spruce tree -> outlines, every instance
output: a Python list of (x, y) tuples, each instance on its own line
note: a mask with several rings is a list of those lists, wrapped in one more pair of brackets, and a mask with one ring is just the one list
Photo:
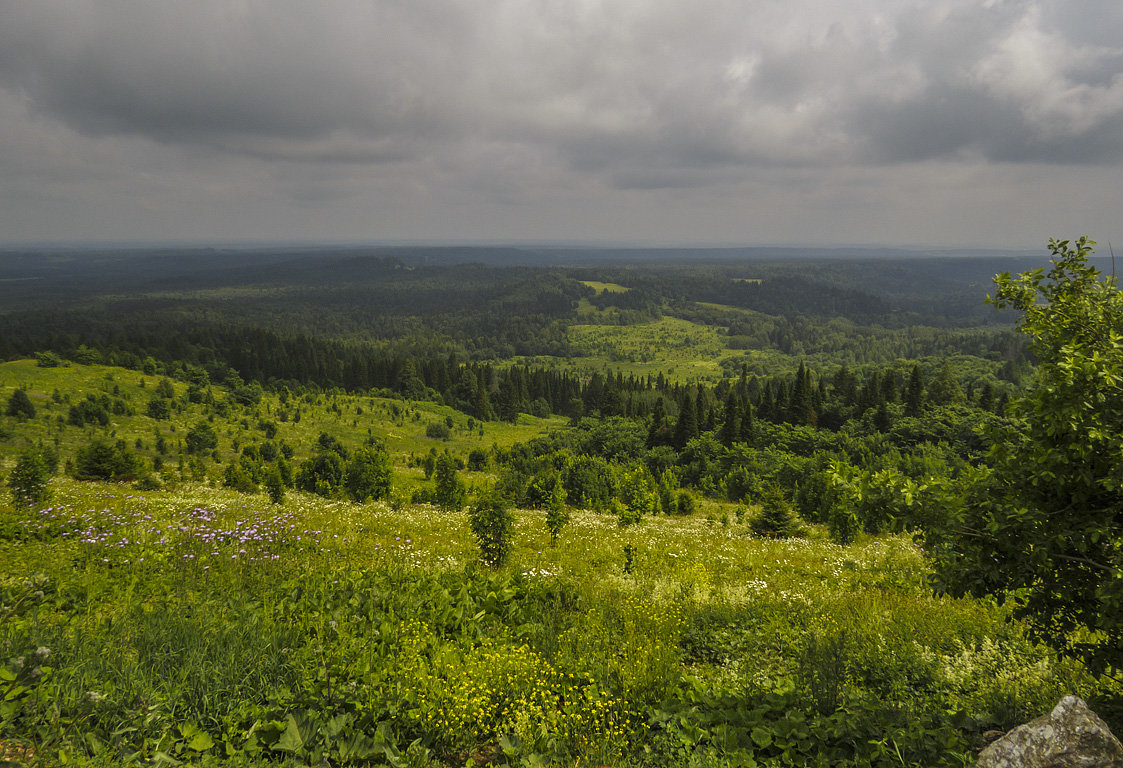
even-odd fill
[(919, 364), (915, 364), (912, 369), (906, 393), (906, 407), (905, 411), (908, 416), (915, 417), (919, 415), (923, 405), (924, 389), (922, 374)]
[(674, 446), (680, 450), (684, 448), (689, 441), (697, 437), (699, 432), (695, 403), (695, 399), (687, 392), (684, 396), (680, 408), (680, 412), (673, 439)]
[(729, 448), (739, 437), (741, 429), (741, 411), (739, 399), (736, 392), (731, 390), (726, 399), (724, 418), (719, 437), (722, 444)]

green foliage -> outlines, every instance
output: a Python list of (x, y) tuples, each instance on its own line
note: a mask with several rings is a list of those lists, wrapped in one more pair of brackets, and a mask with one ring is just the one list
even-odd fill
[(566, 506), (565, 492), (559, 476), (557, 477), (546, 504), (546, 527), (550, 534), (552, 543), (556, 544), (560, 533), (570, 521), (570, 514)]
[(343, 484), (348, 496), (355, 501), (362, 501), (387, 498), (391, 491), (392, 465), (390, 456), (383, 445), (363, 446), (355, 451), (346, 466)]
[(681, 516), (688, 516), (694, 514), (697, 508), (697, 502), (694, 496), (688, 491), (684, 490), (680, 490), (675, 497), (674, 508), (674, 513)]
[(149, 399), (146, 409), (146, 415), (154, 419), (161, 420), (166, 420), (170, 418), (171, 414), (171, 408), (168, 400), (160, 397)]
[(141, 472), (141, 463), (138, 456), (127, 448), (123, 441), (112, 442), (104, 438), (97, 437), (78, 449), (74, 461), (74, 477), (79, 480), (99, 480), (117, 482), (134, 479)]
[(433, 497), (435, 502), (442, 510), (453, 511), (461, 509), (464, 505), (468, 491), (463, 481), (458, 475), (455, 461), (449, 453), (443, 453), (436, 459), (433, 477), (434, 483)]
[(255, 493), (258, 489), (258, 482), (261, 475), (261, 466), (248, 457), (243, 456), (229, 462), (224, 471), (223, 480), (223, 486), (245, 493)]
[(286, 484), (282, 476), (280, 469), (276, 466), (270, 466), (264, 471), (263, 478), (263, 484), (269, 496), (271, 503), (276, 504), (281, 504), (285, 501)]
[(425, 432), (427, 438), (434, 439), (448, 440), (451, 434), (449, 427), (442, 423), (431, 422), (427, 425)]
[(750, 527), (755, 535), (772, 538), (789, 538), (798, 537), (804, 534), (800, 521), (782, 490), (774, 485), (769, 485), (765, 489), (761, 499), (761, 511), (752, 521)]
[(1084, 236), (1075, 242), (1050, 240), (1053, 268), (997, 277), (994, 305), (1019, 310), (1018, 329), (1029, 338), (1038, 365), (1030, 388), (1010, 405), (1019, 419), (1017, 426), (994, 436), (993, 471), (978, 480), (942, 524), (933, 525), (925, 536), (946, 587), (955, 593), (1009, 595), (1019, 616), (1030, 620), (1034, 634), (1062, 652), (1081, 657), (1098, 670), (1123, 669), (1123, 550), (1118, 546), (1123, 530), (1118, 511), (1123, 505), (1123, 483), (1118, 456), (1123, 455), (1123, 296), (1113, 278), (1106, 278), (1087, 263), (1094, 243)]
[(469, 511), (469, 519), (470, 527), (478, 545), (482, 561), (492, 567), (502, 566), (508, 559), (512, 545), (513, 529), (513, 516), (505, 500), (501, 495), (493, 493), (484, 493), (472, 504)]
[(296, 473), (294, 481), (296, 487), (301, 490), (330, 498), (339, 495), (344, 479), (344, 465), (342, 457), (336, 452), (322, 450), (301, 464), (299, 469)]
[(207, 421), (200, 420), (188, 431), (184, 438), (184, 446), (190, 454), (199, 455), (207, 453), (215, 449), (218, 444), (218, 439), (214, 430)]
[(486, 471), (489, 463), (488, 453), (484, 450), (479, 448), (474, 448), (469, 452), (467, 460), (467, 468), (472, 471)]
[(8, 399), (6, 409), (6, 415), (19, 418), (34, 418), (36, 414), (36, 410), (26, 391), (21, 388), (16, 388)]
[(51, 490), (47, 487), (51, 472), (50, 465), (40, 449), (21, 452), (7, 480), (14, 503), (23, 506), (43, 503), (49, 499)]

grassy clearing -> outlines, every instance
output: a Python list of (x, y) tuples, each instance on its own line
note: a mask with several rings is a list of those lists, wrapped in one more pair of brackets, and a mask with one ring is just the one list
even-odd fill
[(625, 293), (630, 290), (628, 287), (613, 283), (585, 280), (587, 281), (579, 281), (584, 285), (593, 289), (598, 293)]
[[(241, 446), (266, 439), (293, 447), (295, 462), (310, 456), (320, 433), (328, 433), (348, 445), (358, 445), (369, 436), (384, 439), (402, 479), (421, 474), (408, 466), (412, 457), (427, 454), (431, 448), (462, 456), (477, 448), (507, 447), (533, 438), (566, 423), (561, 417), (544, 418), (522, 415), (517, 426), (504, 422), (478, 422), (448, 406), (370, 395), (327, 393), (304, 395), (282, 403), (277, 394), (265, 393), (259, 403), (244, 407), (231, 402), (219, 387), (212, 394), (226, 405), (225, 417), (206, 403), (188, 403), (186, 383), (170, 381), (174, 394), (168, 419), (157, 419), (146, 416), (146, 407), (162, 377), (114, 367), (78, 364), (42, 369), (30, 360), (0, 363), (0, 403), (6, 403), (14, 389), (25, 388), (36, 410), (36, 418), (0, 426), (9, 435), (0, 441), (0, 468), (20, 450), (37, 444), (54, 445), (65, 458), (98, 433), (122, 440), (150, 460), (157, 456), (156, 437), (162, 435), (168, 447), (164, 459), (173, 463), (180, 454), (184, 434), (199, 420), (211, 420), (220, 439), (216, 456), (210, 457), (214, 467), (235, 455)], [(67, 423), (69, 408), (89, 396), (106, 397), (116, 408), (108, 408), (109, 424), (76, 426)], [(426, 429), (431, 423), (449, 426), (448, 439), (427, 438)]]
[(538, 357), (524, 361), (540, 365), (550, 365), (573, 371), (620, 371), (627, 375), (645, 376), (663, 374), (673, 379), (688, 381), (715, 381), (721, 378), (722, 370), (719, 361), (730, 354), (718, 329), (671, 317), (664, 317), (656, 322), (627, 325), (606, 325), (593, 322), (571, 325), (567, 332), (576, 356), (567, 360)]
[(244, 760), (407, 765), (523, 764), (560, 765), (968, 765), (978, 733), (1037, 715), (1068, 691), (1094, 700), (1103, 693), (1085, 673), (1030, 644), (993, 602), (938, 599), (927, 591), (922, 557), (905, 538), (871, 539), (846, 548), (822, 540), (772, 541), (748, 536), (747, 521), (657, 517), (624, 529), (612, 517), (578, 511), (553, 547), (539, 511), (518, 511), (511, 562), (498, 572), (480, 568), (465, 514), (426, 507), (334, 502), (294, 492), (284, 504), (197, 484), (143, 494), (114, 486), (54, 480), (52, 505), (41, 509), (0, 507), (0, 658), (13, 660), (0, 684), (0, 740), (31, 747), (49, 763), (61, 758), (117, 762)]

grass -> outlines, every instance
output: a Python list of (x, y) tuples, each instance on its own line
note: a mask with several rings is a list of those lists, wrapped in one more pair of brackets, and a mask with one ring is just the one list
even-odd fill
[[(432, 448), (462, 456), (477, 448), (505, 447), (534, 438), (566, 423), (562, 417), (540, 418), (522, 414), (517, 425), (501, 422), (477, 422), (448, 406), (383, 397), (352, 394), (324, 393), (295, 398), (283, 406), (276, 394), (266, 393), (259, 404), (243, 408), (231, 402), (226, 417), (219, 417), (215, 427), (219, 437), (218, 461), (227, 461), (241, 445), (266, 439), (262, 424), (271, 424), (277, 429), (273, 441), (293, 446), (295, 462), (309, 457), (320, 433), (327, 433), (354, 447), (370, 436), (384, 439), (402, 479), (421, 475), (408, 466), (412, 457), (424, 455)], [(159, 420), (145, 416), (147, 403), (161, 377), (109, 366), (76, 364), (42, 369), (30, 360), (0, 363), (0, 403), (5, 404), (15, 388), (25, 388), (37, 412), (35, 418), (17, 423), (13, 418), (6, 421), (9, 438), (0, 442), (0, 468), (20, 450), (38, 444), (53, 444), (65, 458), (96, 434), (107, 434), (128, 444), (150, 460), (156, 456), (155, 442), (157, 433), (169, 444), (168, 461), (174, 461), (181, 440), (193, 423), (214, 417), (214, 411), (203, 404), (186, 403), (186, 383), (172, 382), (176, 402), (169, 419)], [(67, 425), (68, 408), (89, 394), (120, 400), (133, 413), (111, 413), (108, 427)], [(453, 421), (448, 440), (425, 437), (427, 424), (445, 423)], [(214, 388), (219, 399), (225, 399), (220, 387)]]
[[(167, 421), (142, 416), (158, 378), (96, 365), (44, 368), (19, 361), (0, 365), (0, 399), (24, 385), (39, 412), (33, 420), (4, 417), (0, 456), (39, 442), (57, 445), (64, 459), (93, 434), (110, 433), (152, 458), (157, 429), (174, 448), (191, 423), (213, 417), (222, 461), (275, 425), (276, 435), (305, 457), (322, 431), (353, 447), (372, 434), (385, 439), (394, 457), (395, 501), (357, 504), (290, 492), (283, 504), (217, 487), (219, 464), (208, 458), (209, 483), (178, 479), (154, 491), (54, 478), (48, 503), (19, 509), (0, 497), (0, 753), (22, 762), (375, 764), (396, 766), (529, 765), (695, 766), (700, 765), (960, 766), (972, 763), (984, 729), (1006, 728), (1047, 711), (1064, 692), (1107, 705), (1120, 691), (1031, 643), (1005, 610), (988, 600), (952, 600), (932, 595), (922, 554), (904, 537), (866, 538), (851, 546), (832, 545), (814, 526), (809, 540), (771, 540), (752, 537), (747, 516), (722, 507), (706, 517), (651, 517), (625, 529), (612, 516), (577, 510), (553, 546), (542, 510), (517, 510), (510, 562), (500, 571), (483, 568), (464, 512), (401, 503), (423, 475), (410, 461), (435, 447), (456, 453), (529, 439), (561, 424), (561, 420), (521, 418), (519, 425), (475, 423), (446, 407), (364, 395), (314, 394), (284, 402), (269, 393), (257, 405), (213, 407), (185, 402), (186, 384), (173, 382), (175, 408)], [(614, 335), (591, 329), (588, 343), (635, 349), (658, 340), (696, 352), (715, 340), (684, 321), (669, 319)], [(122, 409), (105, 428), (65, 426), (67, 408), (89, 393), (120, 401)], [(427, 423), (454, 421), (448, 442), (424, 437)], [(492, 482), (487, 472), (465, 474), (477, 486)]]
[(630, 290), (628, 287), (613, 283), (585, 280), (587, 281), (580, 281), (582, 284), (593, 289), (598, 293), (625, 293)]
[[(592, 322), (572, 325), (567, 330), (574, 356), (565, 360), (540, 356), (523, 359), (519, 362), (585, 373), (610, 371), (639, 376), (655, 376), (661, 373), (673, 380), (715, 382), (723, 376), (723, 370), (719, 362), (732, 354), (718, 329), (672, 317), (664, 317), (654, 322), (625, 325), (611, 325)], [(595, 312), (585, 317), (591, 320), (599, 316)]]
[[(35, 648), (50, 649), (39, 680), (0, 680), (9, 705), (0, 712), (0, 739), (61, 759), (150, 760), (162, 753), (181, 762), (213, 757), (430, 765), (536, 760), (551, 765), (681, 765), (779, 759), (776, 706), (818, 725), (789, 746), (804, 765), (856, 748), (830, 765), (900, 764), (868, 754), (874, 720), (907, 711), (921, 732), (898, 732), (899, 748), (925, 766), (968, 763), (973, 733), (1040, 715), (1065, 691), (1093, 699), (1103, 692), (1087, 674), (1030, 644), (993, 602), (934, 598), (926, 587), (924, 562), (908, 540), (894, 536), (842, 547), (821, 539), (774, 541), (750, 537), (746, 521), (656, 517), (623, 529), (611, 517), (578, 510), (553, 547), (541, 511), (517, 511), (511, 562), (498, 573), (479, 568), (465, 513), (383, 503), (351, 504), (295, 493), (283, 504), (194, 483), (150, 493), (56, 479), (49, 508), (3, 508), (0, 549), (0, 657), (34, 665)], [(624, 573), (625, 545), (634, 547), (633, 571)], [(727, 722), (721, 739), (706, 722)], [(826, 731), (838, 727), (846, 749)]]

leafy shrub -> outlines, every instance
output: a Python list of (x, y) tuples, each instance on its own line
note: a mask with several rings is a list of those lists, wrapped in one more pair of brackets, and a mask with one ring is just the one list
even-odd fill
[(467, 468), (472, 471), (486, 471), (489, 461), (487, 452), (479, 448), (470, 450), (467, 461)]
[(442, 509), (446, 511), (460, 510), (466, 501), (467, 489), (457, 473), (455, 461), (448, 453), (443, 453), (436, 459), (434, 471), (434, 489), (433, 494), (434, 502)]
[(674, 508), (675, 513), (682, 516), (692, 515), (696, 511), (697, 505), (695, 498), (690, 492), (683, 490), (677, 494), (675, 501)]
[(433, 439), (449, 440), (451, 433), (449, 427), (442, 423), (435, 422), (427, 424), (425, 432), (427, 437)]
[(365, 446), (358, 449), (347, 464), (343, 483), (348, 495), (355, 501), (386, 498), (391, 492), (391, 459), (385, 448), (377, 446)]
[(331, 451), (321, 451), (311, 458), (302, 463), (295, 477), (295, 486), (304, 491), (327, 497), (337, 496), (342, 486), (344, 475), (344, 467), (343, 460), (338, 453)]
[(199, 420), (187, 433), (184, 438), (184, 444), (188, 453), (196, 455), (204, 454), (215, 449), (219, 443), (215, 431), (207, 421)]
[(560, 533), (570, 520), (570, 515), (565, 504), (565, 493), (559, 478), (557, 478), (546, 505), (546, 526), (551, 536), (552, 542), (556, 543)]
[(482, 560), (489, 566), (498, 567), (504, 564), (509, 555), (512, 543), (512, 534), (513, 516), (502, 496), (494, 493), (488, 493), (481, 496), (470, 508), (469, 517), (470, 526), (479, 547)]
[(171, 414), (170, 402), (166, 399), (157, 397), (149, 400), (146, 409), (146, 414), (153, 419), (162, 420), (166, 420), (170, 418)]

